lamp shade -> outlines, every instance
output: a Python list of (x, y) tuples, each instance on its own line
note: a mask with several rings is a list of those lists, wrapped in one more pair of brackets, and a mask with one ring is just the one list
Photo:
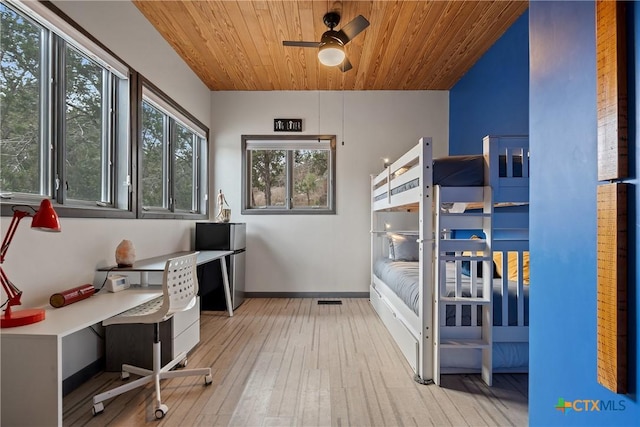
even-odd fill
[(55, 211), (49, 199), (43, 199), (38, 210), (34, 215), (32, 221), (31, 227), (45, 231), (60, 232), (61, 229), (58, 216)]
[(336, 66), (340, 64), (344, 61), (345, 55), (344, 48), (341, 44), (337, 42), (332, 41), (324, 44), (319, 48), (318, 54), (318, 58), (321, 63), (327, 66)]

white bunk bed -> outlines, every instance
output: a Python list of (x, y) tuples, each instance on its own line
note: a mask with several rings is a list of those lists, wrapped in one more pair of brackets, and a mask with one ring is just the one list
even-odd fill
[[(440, 374), (480, 372), (485, 382), (491, 386), (493, 372), (528, 372), (528, 235), (529, 159), (528, 136), (486, 136), (483, 156), (452, 156), (441, 159), (432, 159), (432, 139), (426, 137), (371, 181), (372, 201), (372, 267), (370, 297), (372, 304), (416, 374), (416, 381), (440, 384)], [(481, 231), (485, 236), (470, 236), (471, 230)]]

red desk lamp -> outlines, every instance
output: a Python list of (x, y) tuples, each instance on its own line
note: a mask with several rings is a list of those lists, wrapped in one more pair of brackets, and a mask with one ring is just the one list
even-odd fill
[[(31, 227), (45, 231), (51, 231), (58, 232), (61, 230), (58, 217), (49, 199), (43, 199), (37, 211), (29, 206), (12, 206), (13, 214), (12, 220), (5, 237), (0, 248), (0, 264), (4, 262), (6, 253), (16, 231), (19, 223), (21, 219), (27, 216), (33, 216)], [(21, 305), (21, 297), (22, 293), (8, 278), (0, 265), (0, 281), (8, 299), (3, 305), (7, 306), (0, 319), (0, 328), (6, 328), (26, 325), (38, 322), (44, 320), (45, 316), (45, 309), (31, 309), (12, 311), (12, 307), (16, 305)], [(33, 213), (19, 209), (22, 208), (28, 208), (34, 211)]]

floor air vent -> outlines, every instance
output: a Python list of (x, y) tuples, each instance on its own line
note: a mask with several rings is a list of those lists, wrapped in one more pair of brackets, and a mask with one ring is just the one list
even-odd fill
[(340, 300), (318, 300), (318, 305), (342, 305), (342, 301)]

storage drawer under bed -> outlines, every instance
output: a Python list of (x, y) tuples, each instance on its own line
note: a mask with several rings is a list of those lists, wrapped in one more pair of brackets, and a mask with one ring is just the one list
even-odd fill
[(386, 301), (382, 295), (378, 293), (374, 286), (370, 286), (370, 302), (393, 338), (396, 342), (401, 351), (409, 363), (415, 373), (419, 354), (419, 349), (418, 342), (397, 316), (392, 307)]

